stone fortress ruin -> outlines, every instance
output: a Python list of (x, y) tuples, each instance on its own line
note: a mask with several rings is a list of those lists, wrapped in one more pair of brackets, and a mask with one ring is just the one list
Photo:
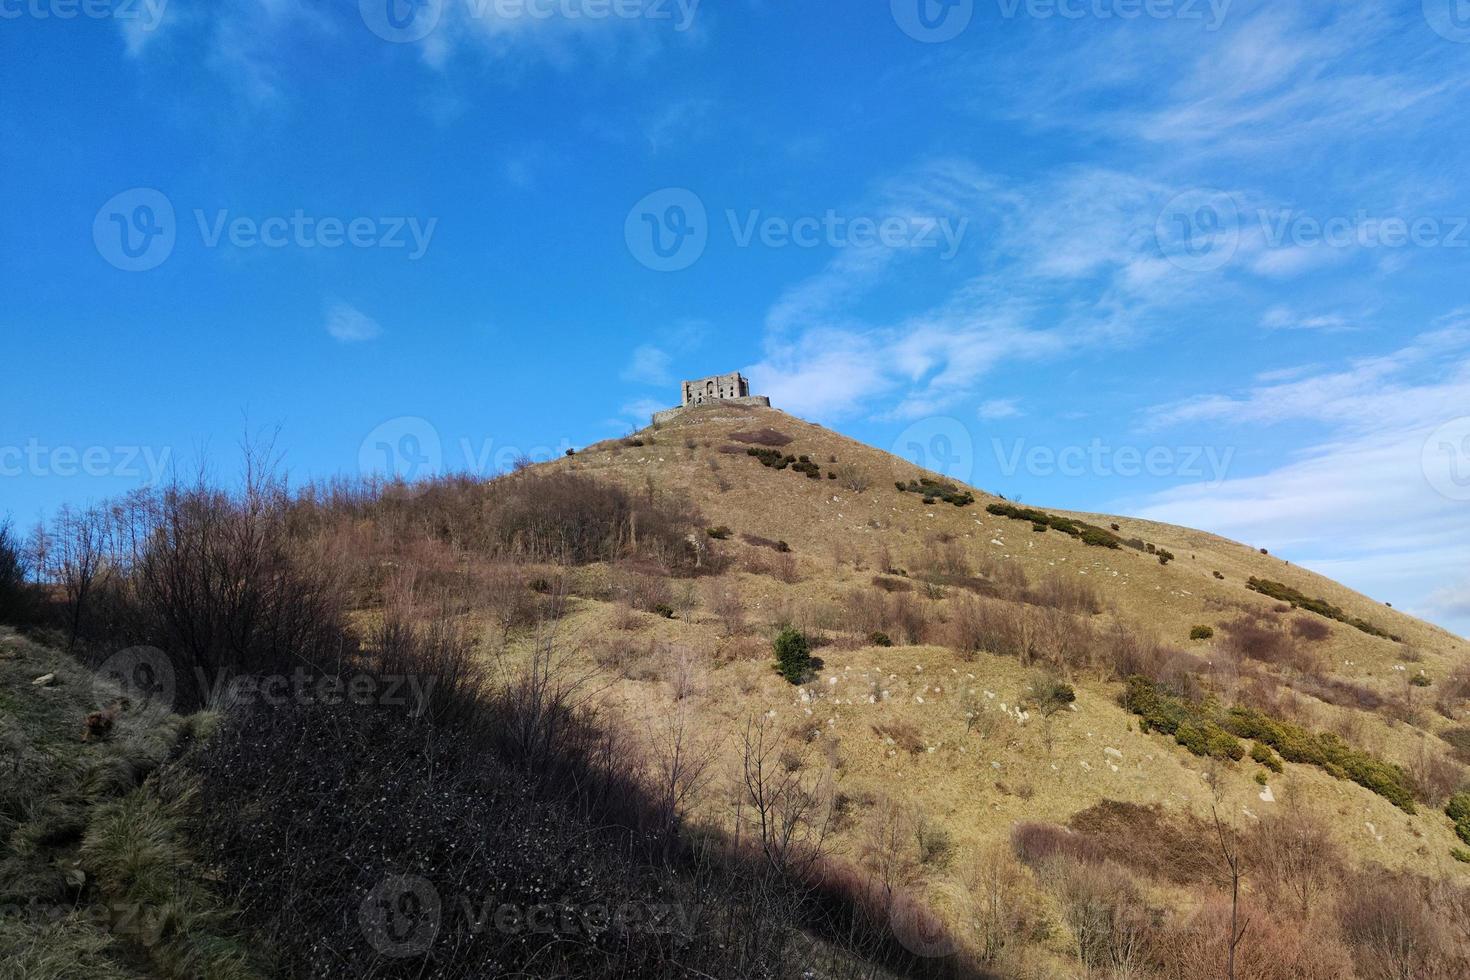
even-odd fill
[(686, 380), (681, 384), (682, 399), (680, 407), (654, 413), (653, 422), (657, 424), (670, 419), (686, 409), (703, 405), (717, 403), (770, 407), (769, 397), (751, 395), (749, 381), (739, 371), (695, 380)]

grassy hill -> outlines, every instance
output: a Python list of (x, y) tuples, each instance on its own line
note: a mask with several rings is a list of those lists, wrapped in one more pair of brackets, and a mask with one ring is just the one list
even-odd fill
[[(181, 842), (283, 973), (402, 976), (515, 966), (578, 975), (811, 975), (1220, 976), (1230, 939), (1232, 865), (1244, 875), (1237, 909), (1252, 925), (1237, 951), (1238, 977), (1459, 976), (1470, 962), (1470, 820), (1452, 821), (1470, 759), (1470, 668), (1465, 641), (1253, 547), (1181, 527), (1007, 502), (773, 409), (712, 406), (493, 481), (250, 489), (236, 500), (204, 488), (137, 509), (151, 549), (141, 558), (115, 553), (84, 609), (55, 572), (56, 624), (69, 624), (86, 656), (144, 641), (167, 651), (177, 674), (281, 675), (305, 662), (321, 676), (406, 674), (439, 685), (427, 717), (306, 701), (223, 710), (222, 734), (187, 755), (192, 796)], [(417, 959), (385, 957), (354, 923), (363, 896), (409, 867), (448, 897), (470, 879), (514, 896), (557, 891), (586, 905), (600, 888), (677, 897), (703, 921), (698, 944), (632, 937), (608, 950), (443, 932)], [(503, 860), (474, 842), (514, 835), (535, 799), (559, 813), (532, 848), (542, 861)], [(566, 874), (588, 839), (599, 856), (579, 884)], [(25, 695), (19, 671), (0, 694), (7, 709)], [(783, 677), (773, 651), (778, 634), (794, 654)], [(209, 692), (180, 689), (179, 710), (193, 710)], [(522, 787), (503, 799), (485, 786)]]

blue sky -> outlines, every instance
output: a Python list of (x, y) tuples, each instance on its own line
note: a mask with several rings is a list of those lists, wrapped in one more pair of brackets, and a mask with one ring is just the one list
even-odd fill
[(244, 428), (276, 427), (294, 478), (382, 468), (496, 470), (522, 451), (541, 456), (624, 432), (676, 399), (678, 379), (739, 368), (778, 406), (1028, 503), (1132, 513), (1207, 528), (1259, 545), (1460, 631), (1470, 632), (1470, 143), (1463, 121), (1470, 73), (1470, 2), (1256, 3), (1243, 0), (874, 0), (840, 5), (739, 0), (0, 0), (0, 169), (10, 194), (0, 230), (0, 320), (7, 369), (0, 391), (0, 510), (25, 526), (64, 501), (95, 501), (205, 456), (228, 470)]

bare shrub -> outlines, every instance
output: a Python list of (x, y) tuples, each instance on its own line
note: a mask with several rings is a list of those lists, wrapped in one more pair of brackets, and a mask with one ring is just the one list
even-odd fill
[(1057, 824), (1029, 822), (1017, 825), (1011, 835), (1012, 849), (1019, 861), (1037, 870), (1047, 863), (1060, 858), (1087, 863), (1101, 863), (1106, 857), (1103, 851), (1089, 835), (1079, 834)]
[(738, 585), (735, 581), (724, 578), (712, 580), (708, 588), (706, 605), (722, 626), (727, 637), (742, 633), (745, 626), (745, 607)]
[[(1294, 921), (1278, 919), (1269, 909), (1247, 905), (1242, 916), (1250, 923), (1244, 940), (1236, 949), (1233, 973), (1235, 980), (1341, 980), (1354, 975), (1352, 961), (1328, 922), (1316, 922), (1308, 929)], [(1227, 977), (1232, 911), (1228, 897), (1211, 896), (1197, 914), (1161, 934), (1156, 948), (1160, 975), (1168, 980), (1197, 980), (1204, 977)]]
[(964, 879), (970, 902), (974, 946), (983, 965), (991, 967), (1001, 966), (1018, 947), (1022, 947), (1041, 921), (1042, 912), (1028, 891), (1025, 875), (1008, 849), (1000, 845), (992, 845), (981, 852), (969, 868)]
[(1294, 804), (1279, 812), (1266, 815), (1256, 823), (1246, 839), (1246, 849), (1258, 882), (1270, 893), (1277, 894), (1304, 919), (1310, 915), (1322, 899), (1330, 894), (1335, 882), (1343, 872), (1343, 856), (1325, 823), (1317, 816)]
[(1324, 621), (1318, 617), (1306, 616), (1298, 616), (1291, 622), (1291, 633), (1295, 638), (1310, 642), (1322, 642), (1330, 638), (1332, 634), (1331, 627)]
[(1446, 948), (1448, 944), (1443, 925), (1435, 915), (1425, 913), (1429, 907), (1422, 885), (1405, 876), (1375, 874), (1358, 876), (1341, 898), (1340, 919), (1343, 936), (1352, 949), (1359, 973), (1366, 980), (1416, 980), (1454, 976)]
[(733, 441), (749, 445), (757, 445), (776, 448), (788, 445), (793, 441), (792, 437), (770, 427), (765, 427), (760, 429), (731, 432), (728, 437)]
[(891, 597), (889, 615), (890, 624), (905, 637), (906, 642), (911, 645), (924, 644), (930, 629), (928, 614), (923, 605), (911, 595), (899, 592)]
[(871, 485), (871, 480), (867, 473), (854, 463), (846, 463), (838, 466), (833, 470), (840, 486), (851, 492), (862, 493), (869, 489)]
[(1413, 777), (1417, 795), (1436, 809), (1442, 807), (1447, 799), (1465, 784), (1465, 771), (1463, 767), (1429, 746), (1427, 738), (1421, 738), (1417, 752), (1407, 767)]
[(1250, 615), (1244, 615), (1221, 626), (1225, 636), (1223, 648), (1236, 655), (1260, 662), (1291, 669), (1305, 675), (1316, 676), (1322, 673), (1323, 665), (1320, 657), (1295, 643), (1292, 634), (1285, 631), (1276, 624)]
[(1052, 571), (1033, 591), (1033, 602), (1072, 614), (1091, 615), (1101, 611), (1102, 603), (1096, 589), (1081, 576), (1064, 576)]
[(530, 471), (492, 481), (486, 488), (481, 533), (488, 548), (504, 556), (580, 564), (597, 561), (612, 561), (638, 554), (672, 569), (693, 569), (700, 557), (687, 537), (703, 524), (697, 513), (679, 497), (632, 496), (619, 487), (577, 473), (554, 471), (539, 474)]
[(32, 613), (32, 599), (28, 581), (30, 570), (30, 560), (22, 543), (8, 520), (0, 520), (0, 623), (21, 623), (27, 621)]
[(886, 740), (890, 740), (896, 748), (912, 755), (919, 755), (926, 751), (927, 746), (915, 725), (911, 722), (896, 719), (875, 723), (873, 727), (874, 732)]
[[(1108, 800), (1073, 815), (1067, 823), (1073, 831), (1072, 846), (1153, 878), (1180, 884), (1196, 884), (1213, 879), (1217, 870), (1217, 860), (1211, 852), (1211, 830), (1188, 813), (1171, 813), (1156, 804), (1151, 806)], [(1075, 843), (1078, 836), (1085, 841), (1085, 846)]]

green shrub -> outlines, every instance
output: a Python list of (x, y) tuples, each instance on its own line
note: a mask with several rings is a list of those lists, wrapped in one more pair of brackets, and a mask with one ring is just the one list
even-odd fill
[(1446, 806), (1445, 811), (1452, 821), (1459, 823), (1470, 821), (1470, 792), (1461, 792), (1452, 795)]
[(809, 642), (803, 633), (790, 625), (781, 630), (773, 643), (778, 672), (793, 685), (803, 684), (810, 677), (812, 665)]
[(718, 527), (712, 527), (707, 529), (707, 534), (711, 539), (720, 540), (727, 540), (731, 535), (731, 529), (727, 526), (722, 525)]
[(1076, 696), (1074, 688), (1070, 685), (1057, 678), (1048, 676), (1038, 676), (1031, 681), (1026, 692), (1026, 702), (1034, 705), (1043, 716), (1049, 716), (1075, 702)]
[(916, 481), (911, 481), (907, 484), (899, 482), (895, 485), (900, 492), (912, 492), (922, 496), (926, 505), (931, 505), (939, 499), (958, 507), (968, 506), (974, 502), (973, 494), (954, 485), (926, 478), (922, 478)]
[(1175, 555), (1171, 552), (1165, 549), (1160, 548), (1155, 552), (1161, 565), (1166, 565), (1175, 559)]
[(1370, 635), (1401, 642), (1400, 638), (1381, 629), (1368, 621), (1350, 615), (1340, 608), (1320, 598), (1314, 599), (1283, 583), (1252, 577), (1247, 581), (1247, 587), (1254, 591), (1332, 620), (1342, 622)]
[(987, 512), (997, 516), (1032, 522), (1033, 530), (1040, 531), (1054, 529), (1078, 539), (1091, 546), (1117, 549), (1123, 544), (1119, 537), (1108, 530), (1083, 522), (1057, 516), (1038, 510), (1005, 503), (987, 505)]
[(1462, 848), (1452, 848), (1451, 855), (1458, 862), (1470, 864), (1470, 850), (1466, 850)]
[(1280, 759), (1274, 754), (1269, 746), (1258, 742), (1252, 747), (1251, 758), (1255, 761), (1276, 773), (1282, 773), (1284, 766)]
[(1238, 706), (1223, 712), (1211, 701), (1199, 704), (1165, 693), (1145, 677), (1130, 677), (1124, 696), (1124, 707), (1140, 716), (1142, 731), (1154, 730), (1175, 735), (1176, 740), (1195, 754), (1238, 760), (1245, 754), (1236, 739), (1252, 739), (1275, 750), (1286, 761), (1313, 764), (1339, 779), (1348, 779), (1385, 798), (1409, 814), (1415, 813), (1413, 781), (1407, 770), (1349, 746), (1331, 733), (1313, 733), (1296, 725), (1273, 719), (1255, 710)]
[(673, 619), (675, 614), (674, 609), (668, 604), (660, 603), (653, 606), (651, 611), (656, 615), (668, 619)]
[(1413, 780), (1409, 773), (1398, 765), (1386, 762), (1348, 745), (1332, 733), (1313, 733), (1294, 724), (1276, 720), (1250, 708), (1236, 707), (1226, 713), (1221, 725), (1240, 737), (1252, 738), (1273, 748), (1287, 761), (1313, 764), (1337, 778), (1348, 779), (1384, 797), (1409, 814), (1415, 813)]
[(1409, 683), (1413, 686), (1423, 688), (1431, 686), (1432, 682), (1430, 678), (1422, 672), (1414, 675), (1409, 679)]
[(1268, 784), (1268, 778), (1265, 772), (1259, 770), (1255, 773), (1254, 780), (1260, 785), (1264, 786)]
[(1212, 639), (1214, 635), (1214, 631), (1212, 627), (1205, 625), (1196, 625), (1191, 629), (1190, 636), (1190, 640), (1207, 640)]
[(886, 648), (893, 646), (893, 642), (889, 635), (881, 631), (875, 631), (869, 635), (868, 639), (869, 645)]

